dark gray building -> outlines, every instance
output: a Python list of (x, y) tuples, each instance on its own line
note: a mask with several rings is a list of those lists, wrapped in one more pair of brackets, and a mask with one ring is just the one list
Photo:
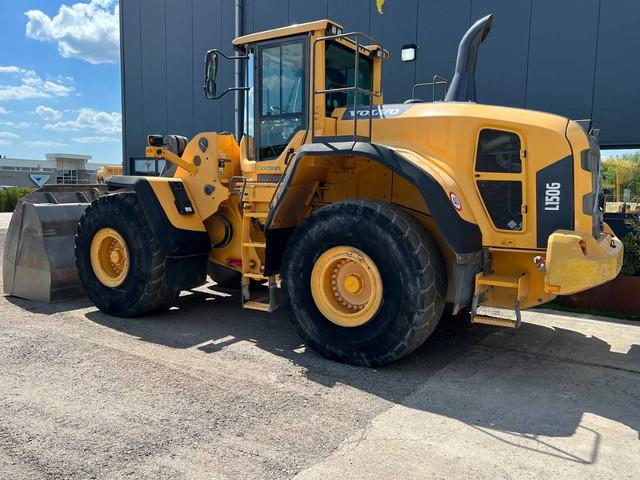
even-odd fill
[[(143, 156), (146, 133), (172, 133), (192, 137), (197, 131), (234, 131), (234, 97), (229, 95), (219, 101), (206, 101), (202, 93), (203, 59), (208, 48), (220, 48), (232, 54), (231, 41), (234, 37), (236, 4), (242, 4), (241, 27), (243, 34), (325, 18), (340, 22), (347, 31), (363, 31), (380, 41), (392, 54), (383, 69), (385, 102), (400, 102), (410, 97), (412, 84), (431, 80), (435, 73), (452, 78), (459, 39), (472, 22), (488, 13), (495, 13), (494, 27), (479, 55), (477, 78), (479, 102), (555, 112), (575, 119), (592, 118), (601, 130), (601, 142), (604, 147), (640, 147), (640, 127), (637, 117), (640, 105), (640, 2), (636, 0), (385, 0), (164, 0), (121, 0), (124, 143), (125, 159)], [(407, 44), (418, 45), (416, 61), (401, 62), (401, 47)], [(233, 67), (230, 62), (221, 66), (221, 83), (232, 87), (234, 80)], [(378, 10), (378, 3), (383, 3), (381, 15)]]

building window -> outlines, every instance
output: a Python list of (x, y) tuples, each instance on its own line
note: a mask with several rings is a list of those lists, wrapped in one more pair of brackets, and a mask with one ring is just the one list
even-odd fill
[(78, 177), (77, 170), (58, 170), (57, 183), (60, 184), (78, 184)]

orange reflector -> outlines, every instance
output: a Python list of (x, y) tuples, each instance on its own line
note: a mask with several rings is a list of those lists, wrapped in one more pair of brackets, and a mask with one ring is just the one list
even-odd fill
[(581, 239), (579, 242), (579, 245), (583, 255), (587, 255), (587, 243), (585, 240)]
[(242, 260), (238, 258), (229, 258), (226, 263), (227, 263), (228, 266), (239, 268), (242, 268)]
[(561, 289), (561, 287), (556, 285), (547, 284), (546, 286), (545, 284), (545, 289), (547, 292), (556, 293), (560, 291)]

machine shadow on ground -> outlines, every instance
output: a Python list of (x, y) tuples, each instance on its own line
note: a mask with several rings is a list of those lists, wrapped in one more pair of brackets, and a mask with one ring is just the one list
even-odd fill
[[(362, 390), (395, 403), (459, 420), (492, 436), (499, 430), (508, 436), (500, 440), (509, 444), (538, 436), (567, 437), (577, 433), (584, 413), (592, 413), (623, 424), (640, 433), (640, 347), (633, 344), (627, 353), (612, 352), (609, 344), (599, 338), (586, 336), (576, 331), (525, 324), (517, 331), (507, 331), (492, 327), (462, 325), (449, 319), (443, 321), (427, 343), (412, 355), (385, 368), (373, 369), (359, 368), (332, 362), (303, 347), (302, 343), (283, 311), (268, 314), (240, 309), (238, 292), (211, 289), (181, 297), (176, 308), (164, 313), (138, 319), (120, 319), (93, 310), (85, 315), (87, 319), (146, 341), (178, 349), (196, 346), (202, 351), (213, 354), (236, 342), (247, 341), (268, 352), (283, 357), (304, 368), (307, 379), (328, 386), (342, 384)], [(599, 437), (594, 431), (594, 451), (589, 458), (574, 458), (567, 452), (549, 453), (583, 463), (591, 463), (595, 458)]]

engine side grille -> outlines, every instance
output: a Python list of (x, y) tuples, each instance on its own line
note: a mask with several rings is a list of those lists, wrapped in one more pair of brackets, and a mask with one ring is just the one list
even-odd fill
[(518, 231), (522, 230), (523, 217), (522, 212), (522, 183), (519, 181), (504, 181), (482, 180), (477, 182), (481, 196), (489, 214), (496, 228), (503, 230)]

